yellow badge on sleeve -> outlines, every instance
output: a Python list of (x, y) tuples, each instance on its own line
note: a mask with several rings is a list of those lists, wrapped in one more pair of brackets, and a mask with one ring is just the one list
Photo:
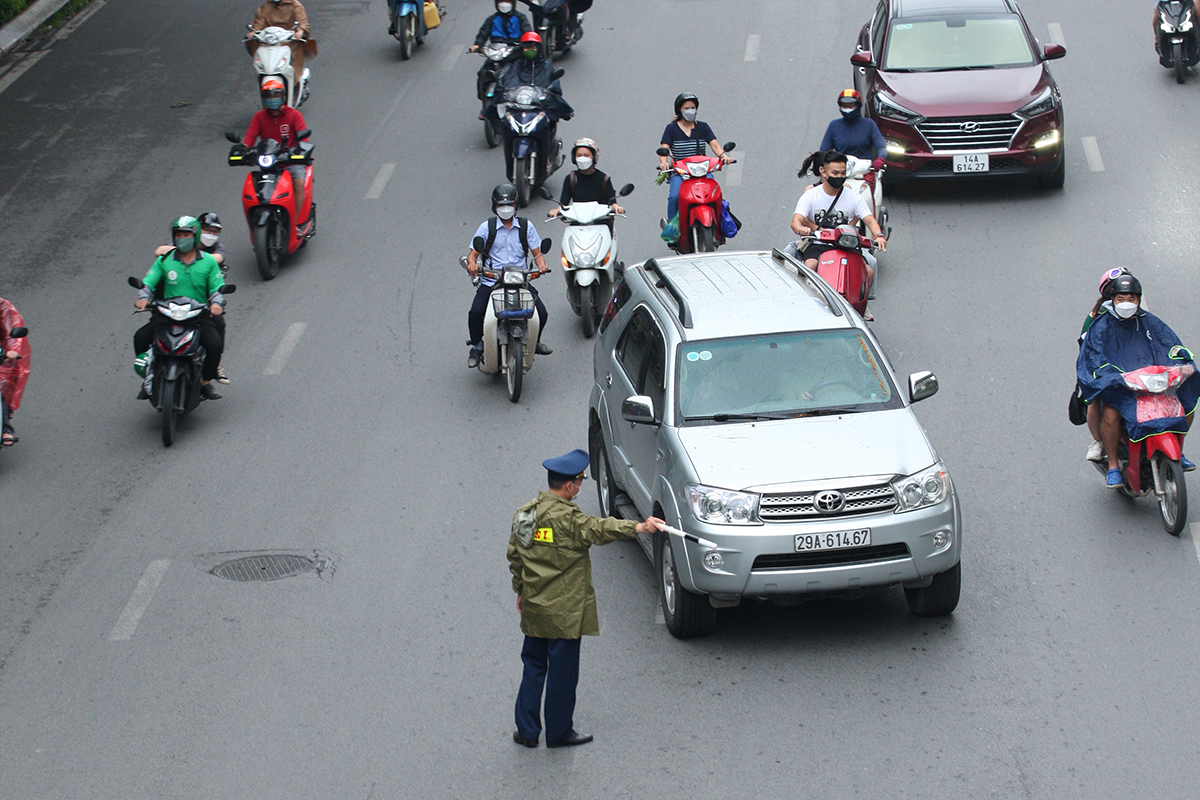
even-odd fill
[(543, 528), (538, 528), (534, 534), (533, 541), (548, 543), (554, 543), (553, 528), (545, 527)]

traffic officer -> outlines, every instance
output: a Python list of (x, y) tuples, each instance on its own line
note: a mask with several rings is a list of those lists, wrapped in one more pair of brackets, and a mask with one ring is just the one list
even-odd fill
[(525, 640), (522, 650), (523, 675), (515, 706), (516, 730), (513, 735), (514, 742), (532, 748), (537, 746), (542, 727), (540, 713), (544, 686), (546, 747), (576, 746), (592, 741), (593, 737), (575, 732), (573, 724), (581, 636), (599, 634), (596, 600), (591, 578), (589, 547), (662, 530), (664, 522), (654, 516), (640, 523), (612, 518), (598, 518), (583, 513), (573, 502), (581, 490), (589, 460), (587, 451), (576, 449), (563, 456), (544, 461), (550, 487), (516, 511), (507, 553)]

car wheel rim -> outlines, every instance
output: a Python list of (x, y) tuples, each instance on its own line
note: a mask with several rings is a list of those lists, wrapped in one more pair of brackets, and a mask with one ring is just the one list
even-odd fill
[(601, 513), (607, 515), (611, 515), (611, 500), (609, 488), (609, 480), (606, 455), (602, 450), (598, 457), (597, 479), (599, 483), (599, 493), (601, 504)]
[(673, 616), (675, 612), (675, 573), (673, 565), (673, 556), (668, 540), (664, 538), (662, 546), (662, 565), (663, 594), (668, 613)]

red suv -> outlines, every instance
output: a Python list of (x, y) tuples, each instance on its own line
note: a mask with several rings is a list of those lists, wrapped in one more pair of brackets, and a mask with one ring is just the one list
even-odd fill
[(991, 175), (1035, 175), (1042, 186), (1062, 187), (1065, 176), (1062, 105), (1059, 90), (1045, 62), (1065, 56), (1065, 48), (1052, 42), (1042, 47), (1032, 35), (1013, 0), (881, 0), (871, 21), (863, 27), (852, 59), (855, 84), (865, 101), (864, 113), (876, 122), (887, 144), (888, 181)]

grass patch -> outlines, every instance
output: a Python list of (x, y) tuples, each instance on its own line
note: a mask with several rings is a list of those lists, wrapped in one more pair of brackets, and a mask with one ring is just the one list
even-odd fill
[[(47, 20), (41, 29), (56, 28), (62, 25), (87, 5), (91, 0), (70, 0), (64, 6)], [(36, 0), (0, 0), (0, 27), (13, 20), (28, 8)]]

